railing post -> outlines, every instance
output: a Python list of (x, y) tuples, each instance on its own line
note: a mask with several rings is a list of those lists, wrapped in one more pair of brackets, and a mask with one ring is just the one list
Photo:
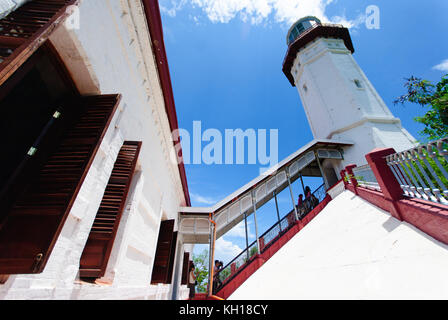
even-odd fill
[(275, 191), (274, 192), (275, 201), (277, 216), (279, 224), (280, 231), (282, 231), (281, 225), (281, 221), (278, 205), (277, 195)]
[(247, 216), (246, 212), (245, 214), (244, 212), (245, 225), (245, 229), (246, 245), (246, 253), (247, 259), (248, 261), (250, 257), (249, 254), (249, 250), (248, 233)]
[(234, 275), (236, 272), (237, 268), (236, 267), (236, 263), (232, 263), (231, 266), (231, 275)]
[(260, 251), (264, 248), (265, 244), (264, 238), (263, 237), (259, 239), (260, 247)]
[(295, 201), (291, 184), (291, 182), (288, 170), (285, 171), (287, 177), (288, 183), (289, 188), (292, 202), (294, 213), (296, 221), (299, 221), (299, 218), (296, 205), (295, 206)]
[(209, 248), (209, 269), (208, 280), (209, 280), (207, 289), (208, 295), (212, 295), (213, 294), (212, 289), (213, 291), (213, 271), (214, 265), (213, 258), (214, 260), (213, 245), (213, 227), (212, 223), (210, 223)]
[(255, 229), (256, 234), (257, 250), (259, 255), (261, 253), (260, 248), (259, 238), (258, 231), (258, 226), (256, 214), (256, 202), (255, 193), (256, 192), (252, 191), (252, 195), (253, 209), (254, 213)]
[(322, 166), (320, 160), (317, 150), (314, 151), (314, 152), (317, 163), (323, 179), (325, 184), (325, 190), (328, 190), (330, 187), (329, 183)]
[(384, 197), (390, 204), (390, 212), (393, 216), (401, 221), (403, 221), (399, 208), (396, 206), (395, 202), (403, 198), (403, 191), (399, 183), (396, 179), (395, 176), (388, 165), (385, 157), (389, 155), (395, 154), (397, 152), (392, 148), (388, 148), (384, 149), (375, 149), (369, 153), (365, 156), (377, 180), (382, 192)]
[(350, 178), (350, 181), (354, 189), (355, 194), (358, 195), (357, 185), (358, 185), (357, 179), (355, 177), (353, 171), (353, 169), (357, 167), (357, 166), (353, 164), (349, 164), (345, 169), (345, 170)]

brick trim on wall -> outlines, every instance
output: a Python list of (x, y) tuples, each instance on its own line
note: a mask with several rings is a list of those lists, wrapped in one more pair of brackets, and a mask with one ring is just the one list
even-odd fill
[[(345, 184), (346, 189), (349, 190), (370, 203), (388, 212), (396, 219), (409, 223), (444, 244), (448, 244), (448, 206), (442, 204), (420, 199), (406, 197), (401, 188), (393, 173), (387, 164), (385, 156), (397, 153), (391, 148), (385, 149), (376, 149), (365, 156), (374, 174), (382, 191), (368, 189), (358, 185), (356, 179), (352, 179), (352, 184)], [(349, 173), (357, 166), (351, 165), (342, 171)]]

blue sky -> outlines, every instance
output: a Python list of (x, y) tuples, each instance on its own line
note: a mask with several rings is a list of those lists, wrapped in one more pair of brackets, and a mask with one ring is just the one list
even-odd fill
[[(423, 128), (412, 119), (426, 111), (417, 105), (394, 106), (392, 102), (398, 96), (405, 93), (404, 78), (413, 75), (437, 82), (448, 70), (448, 44), (446, 40), (447, 26), (448, 1), (438, 0), (415, 1), (355, 0), (160, 0), (166, 48), (172, 81), (177, 113), (180, 127), (192, 132), (193, 121), (201, 121), (203, 129), (215, 128), (222, 132), (226, 129), (278, 129), (279, 136), (278, 157), (280, 161), (313, 139), (297, 90), (291, 86), (282, 72), (282, 64), (286, 51), (286, 33), (293, 22), (306, 15), (315, 15), (324, 21), (342, 23), (349, 27), (355, 49), (354, 57), (391, 110), (393, 114), (401, 119), (404, 126), (416, 139)], [(191, 165), (186, 165), (188, 182), (193, 206), (211, 206), (259, 175), (260, 165)], [(219, 255), (225, 260), (243, 247), (244, 229), (239, 226), (232, 234), (221, 239)], [(368, 5), (376, 5), (380, 10), (380, 29), (367, 29), (364, 22), (365, 11)], [(276, 217), (275, 208), (271, 202), (259, 215), (261, 231), (266, 230)], [(282, 215), (292, 207), (288, 194), (283, 193), (280, 198)], [(306, 180), (306, 184), (317, 186), (321, 181)], [(297, 182), (294, 186), (294, 193), (298, 195), (301, 189)], [(253, 220), (250, 220), (250, 230), (253, 238)]]

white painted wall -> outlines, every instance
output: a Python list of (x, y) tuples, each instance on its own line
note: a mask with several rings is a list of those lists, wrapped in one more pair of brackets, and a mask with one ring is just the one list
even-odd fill
[[(0, 285), (0, 299), (169, 299), (173, 298), (184, 299), (188, 297), (188, 289), (180, 284), (183, 250), (183, 246), (179, 240), (174, 282), (179, 288), (168, 285), (151, 286), (150, 282), (161, 219), (175, 219), (177, 228), (179, 206), (186, 206), (177, 163), (171, 161), (169, 156), (173, 143), (155, 63), (152, 53), (150, 37), (140, 1), (119, 1), (115, 0), (87, 1), (80, 2), (80, 30), (70, 30), (61, 26), (50, 38), (63, 59), (82, 94), (123, 94), (123, 99), (96, 157), (43, 273), (38, 275), (27, 275), (11, 276), (5, 285)], [(79, 282), (79, 261), (116, 158), (124, 140), (143, 141), (138, 167), (115, 242), (105, 277), (96, 285)]]
[[(330, 139), (354, 141), (354, 146), (345, 149), (345, 160), (335, 169), (338, 174), (341, 169), (347, 165), (353, 163), (360, 165), (366, 163), (364, 155), (375, 148), (384, 147), (393, 147), (399, 152), (413, 147), (415, 140), (401, 125), (401, 121), (393, 115), (354, 59), (350, 51), (346, 48), (343, 40), (318, 38), (298, 52), (291, 71), (293, 75), (313, 134), (315, 139)], [(363, 88), (357, 88), (354, 80), (358, 80)]]
[(229, 300), (270, 300), (345, 299), (448, 299), (448, 279), (444, 276), (448, 267), (448, 247), (407, 223), (399, 221), (386, 212), (357, 197), (349, 191), (345, 191), (328, 204), (326, 208), (235, 291)]

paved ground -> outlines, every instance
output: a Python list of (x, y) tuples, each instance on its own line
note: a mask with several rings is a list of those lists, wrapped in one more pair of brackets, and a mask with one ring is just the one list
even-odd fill
[(408, 224), (398, 221), (382, 210), (357, 197), (349, 191), (345, 191), (329, 204), (312, 222), (281, 249), (242, 285), (229, 299), (255, 300), (260, 299), (379, 299), (448, 299), (448, 247)]

